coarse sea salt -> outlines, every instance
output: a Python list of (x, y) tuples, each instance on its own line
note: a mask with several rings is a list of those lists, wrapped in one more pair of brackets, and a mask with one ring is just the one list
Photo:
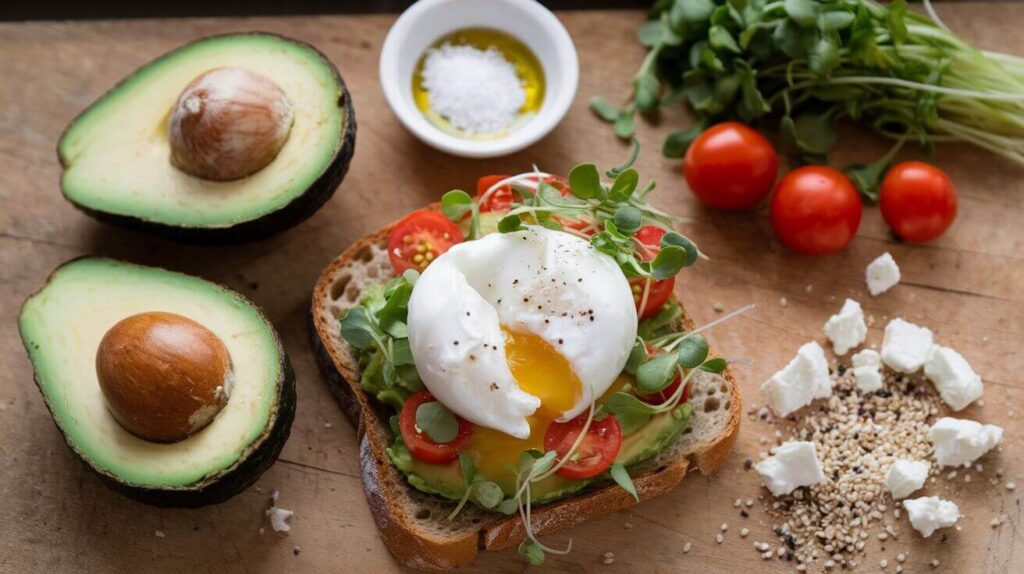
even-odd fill
[(475, 135), (497, 133), (509, 128), (515, 123), (526, 100), (525, 90), (513, 64), (508, 61), (501, 52), (493, 48), (482, 50), (470, 45), (453, 45), (447, 43), (428, 51), (422, 70), (422, 86), (428, 92), (431, 109), (449, 121), (454, 128), (468, 135)]

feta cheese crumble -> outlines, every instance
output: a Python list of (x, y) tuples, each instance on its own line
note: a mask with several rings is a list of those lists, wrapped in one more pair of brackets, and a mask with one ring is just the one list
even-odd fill
[(776, 496), (788, 494), (799, 487), (817, 484), (825, 480), (824, 474), (816, 453), (815, 443), (807, 441), (789, 441), (777, 448), (774, 456), (769, 457), (755, 465), (755, 469), (761, 477), (766, 487)]
[(893, 287), (899, 282), (901, 277), (900, 270), (892, 256), (888, 251), (874, 260), (866, 267), (866, 281), (869, 291), (872, 296), (878, 296)]
[(925, 375), (934, 385), (943, 400), (955, 411), (961, 410), (982, 396), (983, 390), (981, 378), (973, 370), (963, 356), (949, 347), (935, 346), (931, 352), (924, 366)]
[(265, 515), (269, 517), (272, 528), (276, 532), (286, 532), (290, 531), (290, 526), (286, 521), (294, 515), (294, 512), (290, 510), (281, 508), (274, 506), (272, 506), (265, 511)]
[(879, 353), (871, 349), (866, 349), (852, 355), (853, 372), (857, 388), (860, 393), (865, 394), (880, 390), (883, 386), (883, 378), (881, 372), (881, 359)]
[(1003, 429), (995, 425), (983, 424), (970, 420), (945, 417), (935, 423), (929, 431), (929, 438), (935, 449), (935, 458), (940, 466), (949, 466), (968, 465), (1000, 443), (1003, 435)]
[(928, 357), (933, 345), (934, 336), (931, 330), (906, 321), (898, 317), (889, 322), (885, 329), (881, 353), (881, 358), (884, 363), (895, 371), (902, 373), (913, 373), (920, 369), (924, 364)]
[(777, 372), (761, 386), (761, 391), (766, 397), (767, 402), (777, 416), (785, 416), (810, 403), (815, 399), (831, 396), (832, 386), (828, 365), (823, 348), (816, 342), (809, 342), (800, 347), (796, 356), (781, 370)]
[(885, 480), (885, 484), (895, 500), (905, 498), (917, 490), (923, 487), (928, 475), (930, 464), (926, 461), (921, 461), (897, 459), (890, 467)]
[(499, 51), (493, 47), (483, 50), (470, 45), (453, 45), (447, 43), (428, 51), (422, 70), (422, 86), (428, 92), (431, 110), (448, 120), (455, 129), (470, 135), (497, 133), (510, 127), (517, 119), (526, 99), (525, 90), (513, 64)]
[(921, 533), (923, 537), (928, 538), (938, 529), (953, 526), (960, 517), (959, 509), (955, 503), (941, 499), (935, 496), (904, 500), (903, 504), (913, 527)]
[(844, 355), (849, 351), (859, 346), (865, 340), (867, 333), (867, 327), (865, 323), (863, 310), (859, 302), (847, 297), (839, 313), (831, 316), (824, 326), (824, 332), (833, 345), (834, 350), (837, 355)]

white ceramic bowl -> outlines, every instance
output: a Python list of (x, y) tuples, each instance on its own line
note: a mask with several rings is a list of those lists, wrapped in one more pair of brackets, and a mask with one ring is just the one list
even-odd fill
[[(381, 83), (388, 103), (403, 124), (420, 140), (433, 147), (458, 156), (480, 158), (501, 156), (523, 149), (545, 136), (561, 121), (571, 104), (576, 92), (579, 72), (577, 54), (568, 32), (551, 12), (534, 0), (420, 0), (405, 11), (393, 25), (384, 42), (379, 65)], [(517, 38), (532, 50), (542, 65), (545, 78), (545, 93), (544, 100), (536, 116), (501, 138), (490, 140), (463, 139), (444, 132), (432, 124), (417, 107), (413, 99), (412, 84), (415, 66), (426, 49), (440, 38), (459, 29), (476, 27), (497, 29)]]

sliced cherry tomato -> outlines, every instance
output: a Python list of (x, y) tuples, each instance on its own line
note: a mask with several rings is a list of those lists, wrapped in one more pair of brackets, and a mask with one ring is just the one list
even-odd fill
[(956, 191), (948, 175), (940, 169), (924, 162), (908, 161), (896, 165), (888, 171), (881, 186), (880, 206), (883, 217), (895, 234), (904, 240), (918, 242), (929, 241), (936, 238), (946, 231), (956, 217), (958, 204)]
[[(594, 477), (603, 472), (612, 465), (622, 445), (622, 433), (620, 424), (614, 416), (608, 416), (599, 421), (593, 420), (578, 448), (555, 474), (570, 479), (582, 479)], [(548, 428), (544, 437), (544, 451), (556, 451), (558, 462), (568, 453), (580, 435), (587, 418), (585, 414), (566, 422), (554, 422)]]
[[(678, 373), (673, 381), (665, 388), (658, 392), (646, 395), (640, 393), (636, 391), (637, 397), (641, 400), (652, 405), (662, 405), (671, 398), (682, 383), (682, 376)], [(678, 404), (685, 404), (688, 400), (691, 388), (689, 383), (682, 392), (680, 400)], [(647, 344), (646, 346), (649, 355), (653, 355), (660, 354), (664, 352)]]
[(802, 166), (790, 172), (780, 180), (771, 203), (771, 219), (776, 234), (783, 244), (797, 252), (812, 255), (831, 253), (840, 250), (850, 242), (859, 227), (862, 214), (861, 200), (854, 186), (847, 176), (835, 169), (823, 166)]
[(468, 421), (456, 415), (456, 419), (458, 423), (458, 433), (452, 441), (445, 443), (434, 442), (430, 437), (416, 428), (416, 412), (420, 405), (436, 401), (428, 391), (421, 391), (408, 398), (404, 404), (400, 414), (399, 425), (403, 441), (414, 458), (424, 462), (435, 464), (446, 463), (455, 460), (468, 445), (473, 433), (474, 425)]
[(462, 241), (463, 237), (457, 225), (438, 212), (425, 210), (418, 210), (405, 217), (394, 226), (389, 237), (389, 259), (396, 274), (400, 274), (409, 269), (423, 270), (430, 262), (456, 244)]
[(777, 176), (778, 163), (774, 149), (765, 137), (755, 130), (739, 122), (724, 122), (704, 130), (690, 145), (684, 158), (684, 174), (691, 190), (706, 205), (713, 208), (727, 210), (745, 209), (755, 205), (769, 194)]
[[(495, 190), (480, 205), (480, 212), (507, 211), (516, 199), (516, 195), (510, 185), (505, 185)], [(509, 177), (505, 175), (488, 175), (480, 178), (477, 183), (477, 198), (481, 199), (492, 186)], [(559, 190), (564, 197), (572, 193), (567, 179), (561, 176), (551, 175), (544, 178), (544, 181)]]
[[(663, 280), (656, 280), (639, 277), (635, 277), (629, 280), (630, 285), (640, 321), (656, 314), (667, 301), (673, 292), (675, 281), (675, 277)], [(650, 261), (660, 252), (660, 242), (666, 231), (659, 227), (647, 225), (642, 227), (636, 234), (636, 238), (647, 248), (640, 253), (644, 261)], [(641, 310), (646, 283), (650, 283), (646, 303)]]

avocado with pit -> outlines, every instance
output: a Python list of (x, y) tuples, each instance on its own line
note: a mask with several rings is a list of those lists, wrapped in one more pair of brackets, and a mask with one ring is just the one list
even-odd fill
[(28, 299), (19, 314), (19, 328), (41, 394), (69, 448), (111, 488), (131, 498), (157, 506), (195, 507), (222, 502), (252, 484), (276, 459), (288, 437), (295, 410), (295, 378), (277, 333), (261, 311), (240, 294), (194, 276), (102, 258), (81, 258), (65, 264), (54, 271), (42, 289)]
[(230, 243), (252, 240), (281, 231), (309, 217), (329, 199), (344, 178), (354, 151), (356, 126), (350, 94), (336, 67), (324, 55), (306, 43), (271, 34), (255, 33), (209, 36), (176, 49), (143, 66), (95, 102), (71, 123), (58, 142), (58, 155), (64, 170), (60, 184), (65, 198), (86, 213), (107, 222), (196, 243)]

